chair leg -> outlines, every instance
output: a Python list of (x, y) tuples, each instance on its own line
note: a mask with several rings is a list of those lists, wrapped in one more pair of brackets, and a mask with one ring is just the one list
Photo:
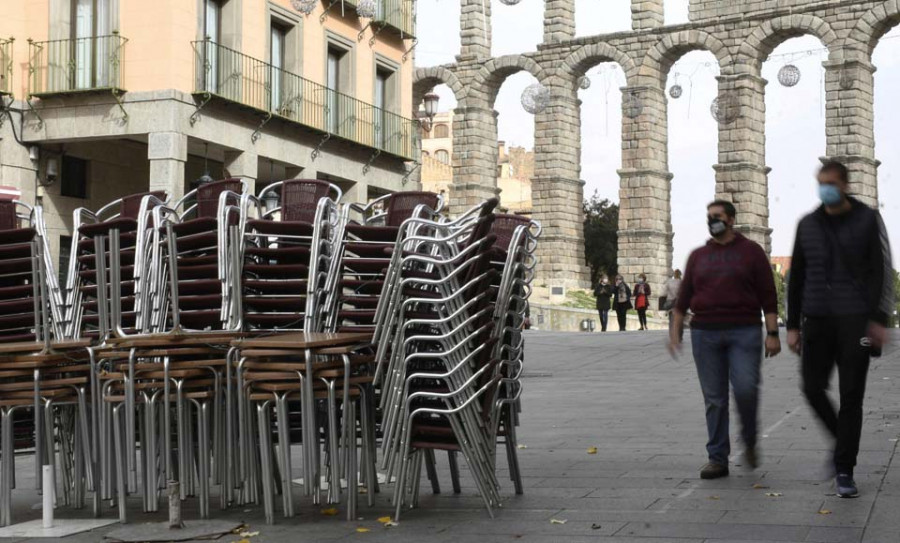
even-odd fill
[(12, 441), (11, 437), (12, 427), (11, 422), (12, 414), (10, 408), (2, 408), (0, 411), (0, 462), (3, 462), (0, 466), (0, 526), (7, 526), (10, 524), (11, 496), (11, 473), (10, 466), (13, 452), (11, 447)]
[(355, 521), (357, 517), (357, 506), (359, 491), (358, 484), (359, 478), (357, 464), (356, 414), (356, 406), (354, 401), (345, 396), (344, 403), (348, 405), (346, 411), (347, 417), (344, 422), (350, 430), (347, 433), (348, 438), (345, 445), (347, 456), (346, 468), (347, 490), (347, 521)]
[(199, 479), (200, 513), (201, 519), (205, 519), (209, 518), (209, 493), (210, 475), (209, 471), (210, 463), (210, 449), (208, 421), (209, 402), (203, 402), (197, 406), (198, 442), (197, 452), (198, 456)]
[(433, 494), (440, 494), (440, 485), (436, 469), (436, 463), (434, 449), (427, 449), (425, 452), (425, 456), (424, 460), (428, 478), (431, 483)]
[(510, 472), (510, 476), (513, 482), (516, 494), (521, 496), (524, 492), (522, 478), (518, 458), (516, 432), (512, 414), (507, 417), (506, 424), (506, 435), (505, 439), (507, 452), (507, 456)]
[(123, 443), (123, 432), (121, 426), (121, 413), (122, 403), (113, 408), (112, 421), (114, 433), (115, 456), (117, 491), (117, 498), (119, 514), (119, 519), (122, 524), (127, 523), (126, 500), (126, 458), (125, 460), (126, 453)]
[(448, 458), (453, 489), (454, 494), (461, 494), (461, 489), (459, 471), (457, 455), (457, 451), (448, 451)]
[(289, 420), (289, 416), (286, 396), (282, 396), (276, 399), (276, 407), (277, 427), (279, 434), (279, 447), (281, 455), (281, 467), (282, 494), (284, 513), (285, 518), (289, 518), (294, 516), (294, 512), (291, 487), (292, 487), (291, 475), (292, 471)]
[(257, 417), (259, 430), (258, 439), (260, 454), (260, 459), (263, 501), (265, 514), (267, 524), (274, 524), (274, 498), (272, 490), (272, 463), (268, 413), (268, 401), (257, 405)]
[[(54, 404), (49, 400), (45, 402), (44, 411), (44, 428), (45, 438), (44, 445), (46, 453), (46, 465), (49, 465), (54, 472), (56, 471), (55, 437), (54, 434)], [(55, 484), (50, 490), (52, 493), (51, 499), (55, 508), (57, 501), (57, 493)], [(54, 476), (54, 484), (56, 478)]]

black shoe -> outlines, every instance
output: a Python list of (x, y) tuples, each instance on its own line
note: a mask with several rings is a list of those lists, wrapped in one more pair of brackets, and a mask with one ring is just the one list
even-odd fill
[(750, 470), (754, 470), (759, 467), (760, 463), (760, 459), (756, 447), (748, 447), (745, 451), (744, 456), (745, 464)]
[(700, 473), (701, 479), (716, 479), (728, 476), (729, 474), (729, 469), (727, 465), (710, 462), (703, 467)]
[(855, 482), (853, 478), (852, 474), (840, 473), (836, 477), (836, 485), (837, 495), (842, 498), (853, 498), (858, 497), (859, 493)]

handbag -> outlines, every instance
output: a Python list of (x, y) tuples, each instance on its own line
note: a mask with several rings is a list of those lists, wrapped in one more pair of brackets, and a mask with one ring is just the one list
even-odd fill
[[(849, 258), (844, 247), (841, 243), (830, 224), (823, 217), (818, 217), (821, 225), (825, 231), (830, 243), (837, 253), (841, 261), (849, 273), (853, 284), (862, 296), (867, 296), (867, 290), (860, 279), (862, 274), (856, 265), (856, 261)], [(882, 355), (882, 349), (873, 346), (869, 346), (870, 354), (872, 358), (880, 358)]]
[(661, 311), (665, 311), (670, 309), (671, 308), (666, 306), (668, 306), (668, 300), (667, 296), (660, 296), (658, 300), (658, 310)]

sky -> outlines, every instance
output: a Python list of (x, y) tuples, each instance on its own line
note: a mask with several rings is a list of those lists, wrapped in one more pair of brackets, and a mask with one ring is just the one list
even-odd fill
[[(825, 150), (824, 77), (822, 44), (816, 37), (806, 36), (785, 41), (763, 66), (763, 77), (769, 81), (766, 90), (766, 163), (772, 170), (768, 177), (772, 256), (790, 256), (798, 219), (818, 205), (814, 173)], [(710, 52), (697, 51), (683, 55), (669, 74), (667, 89), (676, 83), (684, 89), (681, 98), (669, 101), (669, 168), (672, 173), (672, 219), (674, 235), (674, 267), (682, 267), (690, 251), (706, 241), (705, 206), (715, 195), (715, 175), (712, 167), (717, 161), (717, 126), (710, 113), (710, 104), (716, 96), (718, 65)], [(595, 193), (618, 203), (619, 180), (616, 171), (621, 167), (621, 86), (625, 84), (624, 74), (615, 64), (602, 64), (589, 70), (591, 88), (579, 91), (582, 102), (582, 174), (585, 196)], [(875, 51), (875, 117), (876, 157), (883, 162), (879, 169), (880, 206), (894, 247), (894, 268), (900, 268), (900, 125), (900, 26), (885, 36)], [(419, 0), (417, 15), (419, 43), (416, 49), (416, 64), (423, 67), (454, 62), (460, 46), (458, 0)], [(543, 0), (523, 0), (513, 7), (496, 0), (492, 1), (493, 56), (534, 51), (542, 38)], [(508, 144), (533, 148), (533, 117), (519, 105), (522, 91), (536, 80), (522, 71), (506, 79), (496, 101), (499, 138)], [(577, 37), (629, 30), (631, 22), (630, 0), (576, 0), (576, 33)], [(688, 0), (665, 0), (666, 24), (686, 23)], [(802, 71), (798, 85), (789, 88), (779, 85), (776, 74), (785, 64), (793, 64)], [(441, 110), (453, 108), (456, 102), (446, 85), (437, 88)]]

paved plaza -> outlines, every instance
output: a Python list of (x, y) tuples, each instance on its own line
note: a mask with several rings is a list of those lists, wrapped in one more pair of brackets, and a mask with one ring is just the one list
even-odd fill
[[(296, 519), (278, 518), (274, 527), (263, 524), (261, 507), (218, 511), (218, 493), (214, 490), (212, 516), (243, 520), (256, 535), (245, 537), (252, 543), (317, 541), (466, 542), (487, 543), (497, 541), (546, 542), (701, 543), (756, 541), (839, 543), (859, 542), (900, 543), (900, 460), (894, 460), (900, 434), (900, 351), (896, 347), (872, 365), (866, 402), (866, 417), (857, 477), (862, 496), (855, 500), (835, 498), (831, 482), (823, 479), (828, 446), (800, 395), (796, 357), (787, 353), (765, 363), (761, 429), (763, 466), (753, 473), (745, 471), (737, 454), (730, 479), (701, 482), (698, 470), (705, 461), (703, 405), (691, 357), (674, 360), (665, 353), (663, 332), (572, 334), (533, 332), (527, 338), (527, 368), (520, 459), (525, 476), (525, 496), (514, 496), (509, 480), (504, 479), (505, 506), (490, 520), (471, 484), (465, 484), (461, 496), (452, 493), (444, 455), (438, 455), (443, 493), (433, 496), (424, 476), (420, 509), (404, 512), (399, 526), (385, 527), (377, 519), (391, 513), (389, 486), (377, 497), (375, 508), (360, 507), (358, 522), (347, 523), (342, 510), (333, 516), (302, 498)], [(15, 521), (39, 518), (38, 496), (26, 490), (15, 491)], [(164, 519), (141, 514), (139, 499), (129, 503), (133, 523)], [(78, 542), (101, 541), (106, 529), (65, 539)], [(30, 485), (28, 463), (20, 462), (23, 487)], [(87, 513), (59, 509), (56, 516), (70, 519)], [(194, 500), (188, 500), (185, 518), (197, 518)], [(219, 540), (230, 543), (243, 539), (235, 534)], [(115, 511), (106, 508), (105, 516), (115, 517)]]

